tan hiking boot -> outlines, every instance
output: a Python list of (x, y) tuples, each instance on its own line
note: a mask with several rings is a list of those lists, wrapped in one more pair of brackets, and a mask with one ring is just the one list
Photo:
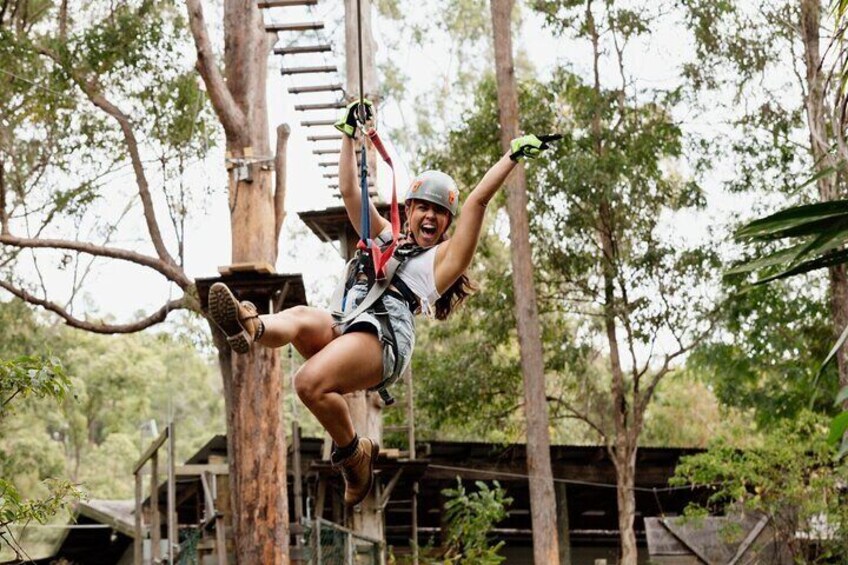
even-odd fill
[(340, 469), (345, 481), (345, 505), (354, 506), (360, 503), (369, 493), (373, 485), (374, 467), (379, 451), (379, 446), (372, 440), (368, 438), (360, 438), (356, 450), (350, 456), (334, 465)]
[(213, 320), (227, 336), (227, 340), (232, 349), (237, 352), (243, 354), (248, 352), (260, 329), (261, 325), (256, 307), (249, 301), (238, 302), (226, 285), (222, 283), (214, 283), (209, 292), (208, 309)]

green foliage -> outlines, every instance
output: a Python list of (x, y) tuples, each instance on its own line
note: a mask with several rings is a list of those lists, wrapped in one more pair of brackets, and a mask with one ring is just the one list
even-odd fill
[(816, 556), (812, 562), (843, 562), (848, 556), (848, 534), (845, 530), (848, 517), (844, 500), (844, 485), (848, 475), (848, 467), (834, 462), (834, 448), (825, 438), (825, 418), (806, 411), (792, 421), (781, 422), (767, 432), (762, 447), (740, 451), (725, 443), (716, 443), (709, 451), (682, 459), (671, 482), (672, 485), (692, 485), (708, 488), (709, 495), (703, 506), (693, 508), (689, 513), (703, 514), (704, 510), (716, 513), (739, 507), (747, 511), (761, 512), (770, 517), (781, 539), (786, 541), (797, 562), (804, 562), (806, 550), (803, 539), (818, 546), (812, 554)]
[(446, 530), (442, 544), (443, 549), (438, 557), (431, 560), (425, 557), (424, 562), (444, 564), (452, 563), (468, 565), (496, 565), (503, 562), (505, 558), (498, 554), (505, 541), (492, 542), (490, 533), (494, 526), (508, 515), (506, 509), (512, 502), (512, 498), (506, 497), (504, 489), (495, 480), (492, 487), (481, 481), (475, 481), (477, 491), (468, 493), (458, 478), (456, 488), (441, 491), (447, 499), (444, 507), (445, 511)]
[[(787, 197), (802, 205), (764, 217), (737, 230), (737, 239), (746, 243), (742, 262), (730, 269), (724, 283), (728, 297), (714, 340), (692, 356), (690, 365), (711, 376), (721, 400), (745, 408), (754, 408), (760, 426), (771, 425), (777, 419), (794, 418), (805, 405), (825, 414), (834, 412), (828, 399), (836, 392), (837, 371), (828, 369), (814, 377), (830, 346), (830, 315), (825, 306), (825, 277), (812, 275), (799, 280), (772, 284), (768, 289), (745, 286), (755, 272), (760, 283), (805, 273), (844, 259), (837, 250), (844, 240), (838, 203), (807, 204), (832, 191), (822, 186), (837, 181), (840, 174), (827, 155), (814, 163), (805, 116), (810, 112), (830, 116), (832, 108), (804, 108), (805, 96), (815, 87), (808, 84), (809, 76), (799, 71), (805, 65), (801, 3), (776, 0), (756, 5), (733, 1), (717, 2), (688, 0), (684, 4), (685, 23), (693, 35), (696, 57), (685, 69), (694, 93), (721, 112), (733, 128), (719, 153), (728, 158), (737, 172), (725, 185), (729, 190), (749, 193), (754, 211), (760, 214), (767, 195), (776, 193), (784, 207)], [(825, 38), (826, 17), (819, 32)], [(826, 132), (823, 144), (834, 143)], [(786, 242), (774, 243), (781, 238), (790, 238)]]
[[(756, 242), (793, 241), (790, 245), (735, 266), (728, 274), (747, 274), (751, 272), (761, 272), (760, 278), (754, 284), (758, 285), (803, 274), (848, 262), (848, 252), (842, 249), (848, 238), (848, 201), (837, 200), (788, 208), (751, 222), (739, 229), (736, 234), (739, 239)], [(812, 381), (810, 398), (812, 402), (819, 398), (819, 379), (848, 337), (848, 328), (847, 327), (825, 357), (815, 357), (823, 360)], [(848, 437), (843, 438), (848, 425), (848, 412), (843, 412), (831, 422), (830, 442), (835, 443), (842, 441), (838, 457), (848, 454)], [(835, 386), (831, 386), (831, 393), (836, 394)], [(825, 382), (835, 382), (831, 378)], [(837, 401), (837, 407), (843, 402)]]
[(55, 359), (45, 359), (28, 356), (22, 356), (10, 361), (0, 360), (0, 421), (6, 416), (8, 410), (7, 405), (16, 397), (24, 398), (31, 396), (38, 398), (52, 398), (61, 402), (69, 388), (70, 382), (61, 364)]
[(745, 287), (741, 277), (735, 276), (726, 281), (728, 295), (721, 308), (722, 327), (715, 337), (695, 350), (687, 361), (687, 366), (713, 388), (717, 396), (724, 405), (752, 411), (758, 425), (764, 429), (783, 419), (794, 419), (803, 409), (811, 407), (824, 414), (832, 413), (831, 398), (835, 395), (838, 379), (835, 367), (829, 367), (816, 384), (814, 377), (833, 340), (828, 311), (822, 298), (809, 291), (809, 281), (780, 281), (768, 285)]
[[(42, 524), (82, 495), (70, 481), (47, 478), (39, 482), (41, 496), (30, 498), (22, 495), (19, 488), (20, 473), (34, 462), (21, 461), (36, 453), (19, 444), (20, 452), (14, 467), (4, 453), (0, 452), (0, 543), (0, 550), (5, 546), (13, 550), (18, 560), (27, 555), (10, 529), (13, 524), (37, 522)], [(9, 405), (13, 400), (22, 401), (28, 398), (48, 399), (55, 403), (63, 400), (69, 388), (69, 380), (60, 364), (54, 359), (42, 360), (32, 357), (24, 356), (12, 361), (0, 360), (0, 397), (2, 401), (0, 408), (0, 423), (6, 426), (11, 413)], [(43, 469), (51, 474), (58, 469)]]
[[(110, 235), (116, 227), (103, 217), (89, 212), (120, 167), (127, 166), (127, 142), (117, 121), (95, 105), (91, 98), (102, 95), (128, 117), (143, 160), (160, 164), (163, 188), (179, 239), (183, 236), (178, 219), (185, 217), (193, 202), (182, 185), (183, 172), (195, 160), (203, 157), (214, 143), (215, 121), (204, 92), (200, 90), (189, 57), (193, 53), (182, 7), (169, 2), (136, 0), (128, 2), (90, 2), (70, 8), (64, 27), (58, 25), (58, 3), (47, 3), (40, 8), (6, 10), (0, 20), (0, 105), (4, 134), (0, 139), (0, 161), (6, 213), (11, 219), (26, 217), (28, 230), (35, 234), (70, 217), (77, 229), (94, 224), (92, 231)], [(3, 258), (14, 251), (4, 250)], [(12, 232), (19, 227), (13, 220)]]
[(654, 401), (647, 411), (640, 446), (706, 448), (717, 436), (727, 437), (728, 442), (738, 447), (751, 445), (758, 437), (753, 427), (749, 413), (739, 409), (718, 396), (699, 374), (687, 368), (662, 381), (656, 392)]
[(140, 426), (154, 419), (161, 425), (172, 419), (177, 423), (178, 457), (185, 459), (224, 427), (223, 407), (218, 374), (213, 360), (199, 357), (188, 335), (174, 338), (164, 334), (142, 334), (127, 336), (102, 336), (62, 327), (44, 326), (16, 302), (0, 303), (0, 320), (9, 320), (8, 324), (0, 325), (0, 344), (15, 343), (18, 351), (50, 344), (53, 358), (61, 360), (64, 379), (71, 384), (72, 395), (66, 395), (58, 404), (32, 395), (19, 403), (15, 415), (4, 419), (0, 439), (0, 476), (12, 477), (25, 495), (39, 494), (43, 477), (65, 477), (82, 485), (91, 496), (106, 498), (129, 497), (132, 493), (131, 467), (150, 439), (142, 437)]

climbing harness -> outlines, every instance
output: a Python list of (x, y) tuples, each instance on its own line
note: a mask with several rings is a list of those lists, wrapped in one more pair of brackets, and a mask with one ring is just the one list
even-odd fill
[[(400, 355), (394, 329), (388, 312), (383, 301), (385, 296), (392, 296), (404, 302), (414, 315), (420, 308), (419, 299), (397, 274), (398, 269), (408, 259), (423, 253), (426, 249), (413, 244), (405, 244), (397, 247), (385, 265), (384, 276), (380, 278), (376, 277), (374, 263), (368, 259), (369, 252), (361, 250), (346, 265), (344, 276), (334, 292), (332, 301), (333, 309), (332, 314), (336, 321), (335, 325), (342, 325), (352, 322), (360, 315), (369, 311), (374, 314), (381, 327), (383, 340), (390, 346), (394, 355), (394, 365), (391, 374), (396, 375), (399, 369)], [(368, 287), (368, 291), (356, 307), (345, 313), (348, 293), (354, 286), (364, 282)], [(387, 389), (387, 383), (381, 382), (376, 389), (385, 405), (394, 404), (394, 399)], [(382, 237), (372, 242), (379, 247)]]
[[(399, 369), (400, 356), (394, 330), (382, 298), (386, 295), (392, 295), (406, 303), (414, 313), (418, 308), (418, 299), (406, 285), (395, 275), (398, 268), (405, 259), (420, 252), (409, 249), (399, 254), (400, 226), (400, 214), (397, 196), (396, 173), (392, 160), (375, 128), (367, 126), (368, 114), (364, 98), (361, 14), (361, 1), (357, 0), (357, 28), (359, 55), (359, 104), (357, 110), (357, 119), (361, 131), (365, 133), (375, 149), (392, 171), (392, 195), (390, 211), (391, 241), (386, 243), (381, 236), (371, 238), (370, 195), (368, 189), (368, 170), (366, 146), (364, 140), (360, 149), (360, 182), (361, 200), (359, 240), (356, 255), (346, 266), (345, 275), (334, 293), (333, 312), (337, 325), (343, 325), (354, 320), (360, 315), (370, 310), (377, 318), (381, 326), (383, 339), (391, 347), (394, 354), (395, 365), (392, 369), (392, 375), (396, 375)], [(348, 293), (353, 286), (365, 280), (370, 288), (359, 304), (352, 311), (345, 313)], [(386, 389), (387, 384), (383, 381), (376, 389), (387, 406), (395, 401)]]

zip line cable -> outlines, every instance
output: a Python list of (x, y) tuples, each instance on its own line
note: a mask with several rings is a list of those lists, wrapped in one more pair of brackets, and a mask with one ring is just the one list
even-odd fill
[(358, 66), (359, 74), (358, 78), (359, 82), (359, 101), (360, 103), (358, 109), (360, 120), (364, 125), (366, 119), (366, 111), (363, 103), (364, 95), (363, 59), (362, 44), (362, 29), (361, 0), (357, 0), (357, 30), (358, 52)]
[[(428, 468), (452, 471), (467, 471), (515, 479), (523, 479), (530, 480), (531, 478), (529, 474), (516, 473), (512, 472), (482, 469), (469, 467), (429, 464)], [(689, 485), (662, 487), (658, 488), (654, 487), (639, 487), (635, 486), (628, 489), (636, 492), (645, 492), (649, 493), (670, 492), (682, 490), (693, 490), (699, 488), (707, 488), (723, 484), (724, 483), (711, 483), (710, 485), (698, 486)], [(572, 479), (552, 478), (553, 482), (601, 488), (619, 489), (618, 485), (614, 484)]]

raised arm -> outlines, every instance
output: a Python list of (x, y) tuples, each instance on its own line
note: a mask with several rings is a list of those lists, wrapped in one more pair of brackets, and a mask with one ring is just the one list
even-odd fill
[[(339, 188), (347, 214), (356, 232), (361, 236), (360, 230), (361, 226), (361, 193), (358, 169), (356, 161), (354, 145), (352, 136), (355, 132), (355, 126), (350, 126), (351, 120), (355, 125), (355, 119), (350, 118), (356, 110), (355, 104), (350, 104), (336, 126), (343, 134), (341, 151), (339, 158)], [(369, 206), (371, 221), (371, 232), (368, 237), (374, 238), (384, 231), (391, 228), (389, 221), (380, 216), (373, 202), (369, 202)]]
[(434, 267), (436, 287), (441, 294), (469, 267), (475, 253), (480, 236), (483, 220), (488, 203), (501, 187), (521, 157), (535, 158), (543, 150), (548, 148), (547, 141), (553, 141), (560, 136), (544, 136), (540, 139), (532, 134), (513, 140), (510, 151), (504, 154), (498, 162), (490, 168), (466, 199), (461, 209), (454, 232), (451, 238), (439, 246)]
[(487, 172), (466, 199), (462, 206), (453, 235), (438, 248), (434, 269), (437, 290), (442, 294), (468, 268), (475, 253), (480, 235), (487, 205), (517, 164), (507, 153), (492, 167)]

